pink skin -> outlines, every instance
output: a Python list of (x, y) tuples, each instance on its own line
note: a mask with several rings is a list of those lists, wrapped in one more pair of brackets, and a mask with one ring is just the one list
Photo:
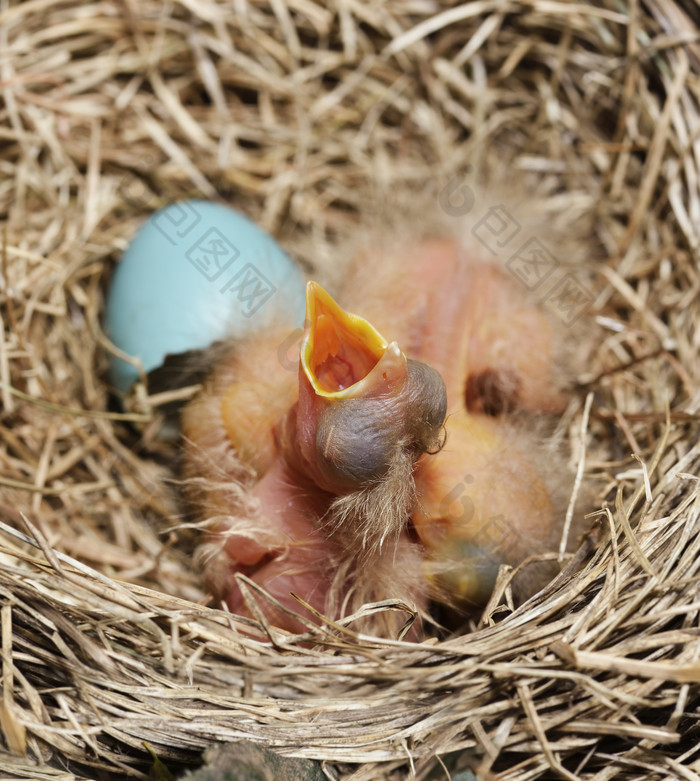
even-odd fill
[[(432, 541), (431, 530), (444, 529), (442, 499), (475, 465), (474, 458), (450, 445), (450, 426), (464, 426), (466, 378), (487, 369), (506, 368), (516, 371), (519, 381), (518, 407), (532, 411), (555, 411), (561, 407), (562, 397), (552, 386), (553, 336), (547, 319), (525, 300), (517, 284), (497, 268), (465, 259), (464, 252), (454, 240), (436, 239), (379, 254), (369, 263), (357, 263), (338, 298), (345, 309), (365, 317), (389, 342), (395, 339), (408, 357), (422, 360), (439, 370), (446, 384), (448, 402), (447, 447), (436, 455), (424, 457), (415, 470), (421, 496), (413, 519), (426, 548), (443, 545), (443, 537)], [(304, 613), (291, 591), (324, 613), (335, 565), (331, 563), (335, 549), (319, 528), (332, 496), (318, 489), (290, 469), (278, 446), (271, 463), (262, 459), (264, 470), (255, 465), (261, 477), (250, 492), (260, 502), (256, 518), (264, 519), (265, 537), (253, 539), (228, 527), (220, 528), (223, 549), (228, 558), (228, 571), (211, 569), (210, 576), (214, 591), (223, 596), (233, 611), (250, 615), (232, 573), (243, 572), (291, 611)], [(264, 335), (240, 349), (234, 368), (216, 367), (219, 380), (205, 401), (220, 418), (221, 400), (230, 384), (264, 380), (274, 386), (291, 378), (274, 363), (281, 339), (277, 333), (266, 342)], [(383, 562), (381, 577), (388, 586), (409, 580), (413, 583), (411, 593), (400, 594), (424, 607), (429, 586), (416, 558), (418, 548), (401, 548)], [(266, 419), (267, 404), (261, 404), (249, 413), (255, 420), (251, 430), (279, 433), (280, 418)], [(301, 630), (299, 622), (270, 608), (265, 610), (273, 623), (292, 632)], [(185, 416), (185, 433), (196, 447), (201, 435), (194, 415)], [(207, 478), (204, 468), (200, 458), (192, 471)], [(452, 444), (461, 443), (461, 427), (453, 436)], [(519, 495), (512, 498), (520, 508), (523, 497)], [(511, 518), (508, 506), (498, 511)], [(400, 306), (386, 306), (389, 301), (401, 301)], [(212, 479), (222, 480), (220, 473), (212, 472)], [(275, 453), (269, 435), (269, 452)], [(487, 492), (484, 509), (489, 509)], [(276, 406), (271, 414), (280, 415)]]
[[(253, 616), (233, 576), (237, 571), (244, 574), (262, 587), (287, 610), (314, 619), (292, 595), (298, 596), (319, 612), (325, 612), (334, 569), (329, 561), (335, 549), (319, 529), (317, 519), (322, 517), (333, 496), (303, 489), (280, 457), (254, 488), (253, 494), (260, 502), (261, 516), (265, 518), (270, 535), (262, 545), (245, 536), (226, 533), (224, 549), (230, 561), (224, 598), (230, 610), (240, 615)], [(388, 590), (403, 581), (405, 572), (414, 573), (416, 579), (395, 595), (415, 604), (419, 609), (425, 609), (427, 602), (423, 581), (418, 575), (417, 549), (402, 535), (402, 545), (395, 549), (393, 559), (377, 568), (376, 578), (387, 576), (395, 582), (387, 583)], [(302, 623), (255, 595), (256, 602), (271, 623), (280, 628), (296, 633), (306, 629)], [(392, 571), (396, 567), (401, 574), (398, 578), (393, 577)], [(399, 625), (408, 616), (401, 614)], [(409, 637), (419, 638), (415, 630)]]
[[(370, 263), (357, 263), (345, 284), (340, 299), (349, 311), (357, 311), (377, 328), (387, 340), (396, 339), (408, 357), (424, 361), (439, 370), (446, 384), (450, 411), (463, 408), (466, 379), (487, 369), (511, 369), (521, 378), (521, 388), (517, 407), (532, 412), (559, 412), (566, 402), (553, 383), (554, 336), (550, 322), (534, 303), (528, 301), (520, 284), (499, 267), (468, 256), (455, 239), (429, 239), (416, 246), (391, 248)], [(392, 300), (400, 301), (400, 307), (386, 306)], [(401, 277), (397, 276), (396, 267), (401, 268)]]
[[(304, 612), (299, 603), (291, 596), (292, 591), (320, 611), (324, 607), (330, 583), (324, 565), (327, 559), (327, 550), (322, 536), (312, 519), (318, 515), (323, 503), (318, 497), (306, 492), (294, 482), (280, 457), (254, 488), (253, 494), (260, 502), (260, 514), (265, 520), (269, 534), (262, 545), (246, 536), (227, 534), (224, 548), (234, 566), (234, 571), (244, 572), (255, 582), (261, 585), (275, 598), (292, 611)], [(231, 578), (226, 599), (229, 608), (236, 613), (249, 614), (235, 580)], [(265, 611), (274, 615), (274, 624), (291, 631), (301, 630), (299, 622), (270, 608)]]

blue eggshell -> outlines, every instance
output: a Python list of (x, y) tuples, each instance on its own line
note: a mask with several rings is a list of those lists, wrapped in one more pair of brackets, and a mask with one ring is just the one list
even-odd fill
[[(139, 231), (124, 254), (114, 274), (108, 295), (105, 328), (112, 342), (125, 353), (139, 358), (147, 372), (161, 366), (166, 356), (204, 348), (225, 337), (240, 337), (262, 329), (273, 322), (297, 326), (303, 324), (305, 309), (305, 281), (299, 269), (270, 236), (243, 215), (225, 206), (201, 200), (192, 200), (173, 204), (153, 214)], [(124, 392), (139, 378), (137, 368), (113, 356), (110, 368), (110, 380), (117, 389)]]

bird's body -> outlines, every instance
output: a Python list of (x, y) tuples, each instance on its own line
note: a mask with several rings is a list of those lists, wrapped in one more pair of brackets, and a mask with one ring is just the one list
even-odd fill
[[(200, 518), (208, 522), (210, 538), (202, 550), (207, 582), (214, 595), (236, 611), (247, 610), (234, 575), (241, 572), (259, 583), (291, 611), (300, 609), (292, 592), (326, 614), (348, 614), (364, 602), (395, 598), (414, 603), (422, 613), (433, 598), (461, 611), (485, 602), (501, 563), (517, 565), (529, 556), (557, 547), (558, 487), (538, 436), (528, 434), (514, 416), (557, 413), (567, 401), (557, 381), (557, 335), (550, 321), (511, 276), (452, 238), (429, 238), (417, 243), (380, 246), (357, 257), (336, 294), (340, 308), (320, 288), (310, 288), (300, 370), (291, 367), (289, 328), (270, 328), (232, 346), (218, 361), (202, 392), (184, 412), (186, 471)], [(523, 595), (541, 583), (542, 572), (520, 582)], [(293, 618), (278, 613), (272, 620), (288, 629), (299, 629)]]

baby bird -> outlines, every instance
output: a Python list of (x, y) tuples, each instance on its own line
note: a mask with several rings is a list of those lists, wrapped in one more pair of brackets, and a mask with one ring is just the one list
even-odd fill
[[(314, 281), (307, 284), (305, 325), (294, 372), (288, 367), (289, 327), (270, 328), (229, 347), (218, 359), (200, 394), (187, 405), (183, 417), (185, 468), (191, 501), (208, 530), (208, 540), (199, 550), (208, 589), (234, 612), (251, 614), (235, 576), (244, 573), (294, 613), (301, 609), (294, 594), (332, 618), (350, 614), (366, 602), (395, 598), (412, 604), (426, 621), (431, 600), (441, 603), (456, 615), (467, 614), (487, 602), (501, 564), (518, 565), (532, 555), (557, 549), (563, 478), (552, 478), (552, 458), (535, 434), (529, 434), (517, 418), (561, 412), (567, 401), (557, 378), (558, 337), (548, 317), (526, 297), (522, 286), (502, 269), (479, 258), (454, 238), (429, 238), (417, 243), (388, 246), (358, 257), (333, 298)], [(526, 568), (513, 584), (517, 597), (531, 595), (553, 573), (544, 566)], [(297, 632), (301, 626), (288, 612), (269, 610), (268, 619), (282, 628)], [(392, 614), (382, 613), (365, 629), (395, 633)]]

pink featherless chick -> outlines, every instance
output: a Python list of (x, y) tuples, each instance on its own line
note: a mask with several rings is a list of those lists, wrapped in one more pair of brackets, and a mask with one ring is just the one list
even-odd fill
[[(208, 588), (234, 612), (251, 615), (235, 576), (240, 572), (259, 584), (290, 611), (302, 611), (294, 593), (331, 618), (348, 615), (367, 602), (400, 598), (427, 620), (431, 599), (458, 617), (485, 604), (501, 564), (518, 565), (532, 555), (556, 549), (560, 535), (562, 479), (549, 451), (515, 418), (560, 413), (568, 400), (559, 387), (557, 364), (559, 339), (551, 321), (528, 297), (518, 281), (458, 238), (427, 238), (417, 242), (395, 242), (358, 255), (337, 290), (337, 302), (316, 283), (307, 283), (306, 320), (295, 372), (281, 358), (289, 344), (289, 330), (270, 328), (234, 345), (220, 355), (201, 393), (187, 405), (183, 419), (186, 473), (194, 506), (209, 532), (200, 552)], [(533, 593), (553, 572), (545, 566), (530, 566), (515, 579), (514, 590), (519, 599)], [(394, 613), (381, 613), (361, 626), (376, 632), (396, 632), (399, 625)], [(267, 607), (268, 618), (282, 628), (297, 632), (301, 626), (290, 614)]]

